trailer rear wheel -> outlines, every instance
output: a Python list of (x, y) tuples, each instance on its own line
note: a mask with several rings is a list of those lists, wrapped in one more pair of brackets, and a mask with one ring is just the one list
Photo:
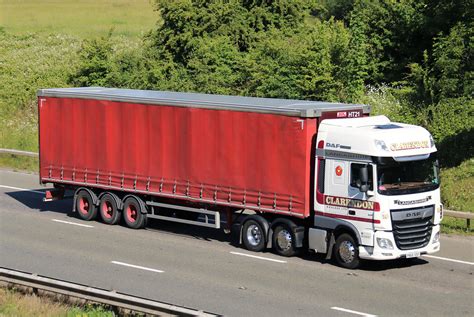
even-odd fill
[(118, 201), (119, 201), (117, 196), (111, 193), (105, 193), (101, 198), (99, 204), (99, 212), (104, 223), (114, 225), (118, 223), (120, 219), (120, 212), (118, 208)]
[(129, 228), (135, 229), (139, 229), (144, 227), (146, 223), (146, 206), (140, 198), (134, 196), (130, 196), (125, 199), (123, 206), (123, 215), (124, 221)]
[(248, 219), (244, 224), (242, 233), (242, 237), (243, 243), (246, 248), (251, 251), (258, 252), (262, 251), (266, 247), (265, 235), (265, 231), (260, 223), (253, 219)]
[(294, 233), (292, 229), (288, 225), (284, 224), (279, 224), (275, 229), (273, 235), (273, 239), (272, 244), (275, 251), (280, 255), (288, 257), (295, 255), (297, 253), (296, 242), (296, 238)]
[(80, 189), (76, 194), (76, 208), (78, 216), (82, 219), (88, 221), (95, 219), (97, 215), (97, 208), (94, 203), (94, 199), (89, 191), (85, 189)]
[(339, 265), (345, 268), (351, 269), (355, 269), (360, 265), (360, 261), (358, 248), (358, 244), (351, 235), (347, 233), (343, 233), (337, 238), (334, 247), (334, 255), (336, 260)]

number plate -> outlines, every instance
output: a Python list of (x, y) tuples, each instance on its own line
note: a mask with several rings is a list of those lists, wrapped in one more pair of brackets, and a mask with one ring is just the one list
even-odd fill
[(420, 252), (418, 251), (410, 251), (412, 252), (408, 252), (406, 255), (406, 258), (411, 258), (418, 257), (420, 256)]

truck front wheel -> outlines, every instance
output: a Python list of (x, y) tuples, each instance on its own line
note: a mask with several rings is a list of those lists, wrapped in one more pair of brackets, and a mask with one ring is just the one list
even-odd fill
[(337, 238), (334, 247), (334, 252), (335, 258), (338, 264), (344, 268), (353, 269), (359, 267), (360, 263), (359, 253), (358, 248), (358, 244), (350, 234), (344, 233)]
[(246, 248), (251, 251), (258, 252), (262, 251), (266, 245), (265, 237), (265, 233), (260, 223), (253, 219), (245, 221), (243, 228), (242, 237), (243, 243)]
[(146, 206), (140, 198), (133, 196), (129, 196), (131, 197), (126, 198), (123, 204), (123, 215), (124, 221), (129, 228), (135, 229), (139, 229), (144, 227), (146, 223)]

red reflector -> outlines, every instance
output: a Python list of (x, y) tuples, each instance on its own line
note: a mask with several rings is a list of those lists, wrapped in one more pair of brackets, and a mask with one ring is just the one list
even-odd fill
[(324, 140), (320, 140), (318, 143), (318, 144), (317, 148), (321, 149), (324, 148)]

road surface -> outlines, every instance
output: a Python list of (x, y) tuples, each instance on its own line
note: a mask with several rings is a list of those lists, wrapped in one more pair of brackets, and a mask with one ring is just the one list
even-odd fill
[(446, 316), (474, 316), (474, 238), (442, 236), (442, 250), (435, 255), (442, 259), (424, 257), (411, 261), (371, 262), (360, 270), (352, 271), (340, 268), (314, 254), (307, 254), (300, 257), (284, 258), (270, 252), (253, 253), (230, 244), (229, 239), (222, 231), (160, 221), (151, 221), (146, 230), (135, 231), (121, 226), (109, 226), (99, 222), (86, 222), (69, 215), (72, 205), (72, 200), (43, 203), (37, 175), (16, 173), (0, 169), (0, 266), (125, 293), (230, 316), (252, 315), (257, 316)]

